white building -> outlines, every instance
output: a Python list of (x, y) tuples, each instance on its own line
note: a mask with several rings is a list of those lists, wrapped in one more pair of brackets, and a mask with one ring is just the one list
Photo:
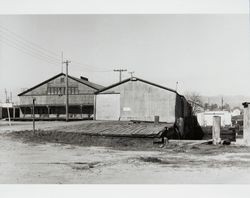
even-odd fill
[(231, 113), (232, 116), (237, 116), (241, 114), (241, 109), (237, 107), (233, 109)]
[(232, 125), (231, 118), (232, 116), (230, 112), (226, 111), (205, 111), (207, 112), (197, 113), (197, 118), (200, 125), (201, 126), (213, 126), (213, 117), (216, 116), (220, 116), (221, 118), (221, 126), (230, 126)]

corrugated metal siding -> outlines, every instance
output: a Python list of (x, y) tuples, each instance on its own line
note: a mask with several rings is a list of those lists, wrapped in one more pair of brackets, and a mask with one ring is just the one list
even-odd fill
[(119, 120), (120, 118), (120, 94), (100, 94), (96, 96), (96, 119), (99, 120)]
[(154, 121), (154, 116), (160, 116), (160, 122), (175, 122), (175, 111), (176, 97), (176, 93), (166, 90), (157, 87), (140, 81), (129, 81), (125, 83), (109, 89), (101, 93), (110, 93), (114, 92), (116, 93), (120, 93), (121, 97), (121, 104), (120, 108), (121, 116), (121, 120), (137, 120), (150, 121)]

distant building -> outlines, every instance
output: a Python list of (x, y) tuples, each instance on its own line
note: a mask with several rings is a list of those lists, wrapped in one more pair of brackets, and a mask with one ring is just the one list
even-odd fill
[(242, 110), (238, 107), (236, 107), (232, 109), (231, 114), (233, 116), (237, 116), (241, 115)]
[(95, 116), (97, 120), (127, 120), (150, 121), (154, 121), (154, 116), (159, 116), (160, 123), (161, 122), (175, 123), (178, 118), (184, 118), (192, 116), (192, 108), (185, 98), (185, 97), (179, 94), (174, 90), (136, 77), (132, 77), (97, 91), (96, 96)]
[[(20, 117), (22, 118), (31, 116), (32, 112), (32, 106), (33, 98), (36, 98), (35, 105), (35, 113), (36, 117), (43, 118), (56, 117), (65, 116), (66, 109), (65, 106), (66, 96), (65, 92), (66, 88), (66, 76), (63, 72), (45, 81), (19, 94), (20, 103), (19, 107), (20, 111)], [(103, 87), (103, 86), (90, 82), (84, 77), (77, 78), (69, 75), (68, 78), (69, 109), (70, 117), (74, 117), (83, 118), (83, 116), (90, 116), (93, 114), (94, 100), (94, 93)]]
[(221, 126), (231, 126), (232, 124), (231, 117), (232, 117), (230, 112), (226, 111), (207, 111), (203, 112), (197, 113), (197, 118), (200, 125), (201, 126), (213, 126), (213, 117), (216, 116), (220, 116), (221, 118)]
[(19, 117), (19, 111), (17, 106), (15, 105), (13, 104), (15, 103), (0, 103), (0, 119), (8, 118), (10, 115), (10, 118), (14, 118)]

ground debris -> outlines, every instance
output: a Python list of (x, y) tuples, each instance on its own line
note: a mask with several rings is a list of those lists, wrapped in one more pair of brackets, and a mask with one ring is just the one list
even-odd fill
[(65, 165), (71, 167), (72, 169), (79, 170), (86, 170), (94, 168), (102, 163), (98, 162), (67, 162), (69, 163), (61, 162), (51, 162), (47, 164), (63, 165)]
[(168, 160), (164, 160), (157, 157), (140, 157), (139, 160), (145, 162), (155, 163), (160, 164), (176, 164), (176, 162)]

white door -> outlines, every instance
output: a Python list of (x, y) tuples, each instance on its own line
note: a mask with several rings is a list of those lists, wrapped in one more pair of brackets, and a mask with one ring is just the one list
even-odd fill
[(120, 116), (120, 94), (100, 94), (96, 95), (96, 120), (119, 120)]

